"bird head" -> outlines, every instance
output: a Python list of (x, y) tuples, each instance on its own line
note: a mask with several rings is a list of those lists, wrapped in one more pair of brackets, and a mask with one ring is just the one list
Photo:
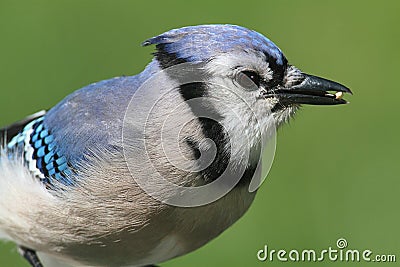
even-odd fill
[[(179, 91), (184, 100), (200, 98), (206, 99), (199, 104), (191, 106), (193, 113), (199, 117), (204, 109), (212, 112), (214, 119), (218, 118), (223, 126), (219, 126), (204, 118), (200, 119), (203, 129), (204, 135), (213, 139), (217, 143), (232, 144), (232, 140), (240, 145), (233, 154), (240, 158), (240, 152), (245, 144), (250, 144), (253, 148), (260, 144), (260, 137), (271, 124), (279, 125), (288, 120), (302, 104), (323, 105), (334, 105), (347, 103), (342, 97), (342, 93), (352, 93), (347, 87), (333, 81), (307, 74), (290, 64), (280, 49), (271, 41), (259, 33), (240, 26), (230, 25), (201, 25), (181, 28), (172, 30), (152, 38), (144, 42), (143, 46), (156, 45), (155, 60), (162, 70), (175, 69), (168, 74), (172, 80), (179, 80), (191, 74), (196, 73), (196, 81), (188, 83), (181, 83)], [(226, 141), (224, 130), (230, 134), (230, 142)], [(189, 72), (187, 66), (195, 66)], [(174, 68), (181, 65), (183, 68)], [(258, 156), (259, 152), (254, 154)]]
[(198, 26), (191, 26), (172, 30), (145, 41), (143, 45), (156, 45), (157, 52), (155, 56), (163, 70), (181, 63), (201, 63), (201, 69), (210, 85), (199, 88), (190, 87), (191, 92), (181, 92), (186, 97), (212, 96), (226, 102), (228, 106), (240, 109), (240, 104), (227, 96), (225, 88), (242, 99), (243, 104), (246, 103), (262, 117), (266, 114), (272, 114), (278, 124), (287, 120), (298, 108), (301, 104), (322, 105), (334, 105), (347, 103), (342, 97), (342, 93), (351, 93), (350, 89), (336, 82), (304, 73), (294, 66), (290, 64), (280, 49), (271, 41), (260, 33), (235, 25), (202, 25)]

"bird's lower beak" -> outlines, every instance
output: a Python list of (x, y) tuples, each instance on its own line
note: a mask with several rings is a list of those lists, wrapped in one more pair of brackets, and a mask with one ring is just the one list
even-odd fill
[(290, 87), (282, 87), (275, 90), (274, 91), (275, 96), (278, 97), (281, 103), (294, 104), (328, 105), (345, 104), (348, 102), (346, 100), (342, 99), (343, 93), (348, 93), (352, 94), (351, 90), (343, 85), (333, 81), (307, 74), (301, 73), (304, 79), (301, 80), (301, 82)]

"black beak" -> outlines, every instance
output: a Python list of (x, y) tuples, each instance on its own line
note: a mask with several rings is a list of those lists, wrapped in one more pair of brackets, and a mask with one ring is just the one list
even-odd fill
[(343, 93), (348, 93), (352, 94), (351, 90), (343, 85), (333, 81), (307, 74), (301, 73), (304, 78), (301, 82), (290, 87), (280, 87), (273, 91), (274, 95), (279, 98), (282, 104), (300, 104), (323, 105), (328, 105), (345, 104), (348, 102), (342, 98)]

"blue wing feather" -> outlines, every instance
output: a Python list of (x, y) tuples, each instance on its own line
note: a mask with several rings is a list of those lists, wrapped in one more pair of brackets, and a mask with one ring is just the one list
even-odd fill
[(45, 115), (26, 124), (22, 131), (12, 138), (10, 142), (7, 145), (10, 157), (12, 157), (22, 153), (27, 167), (35, 177), (39, 179), (49, 188), (54, 188), (59, 183), (66, 185), (73, 185), (74, 183), (71, 174), (73, 173), (72, 168), (68, 163), (66, 157), (62, 155), (57, 150), (55, 142), (50, 130), (45, 127), (44, 122)]

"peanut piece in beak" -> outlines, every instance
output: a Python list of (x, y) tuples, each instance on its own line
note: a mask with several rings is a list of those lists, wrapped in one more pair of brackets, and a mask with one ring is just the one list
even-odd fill
[(339, 100), (340, 98), (341, 100), (343, 96), (343, 92), (338, 92), (334, 95), (337, 96), (335, 98)]

